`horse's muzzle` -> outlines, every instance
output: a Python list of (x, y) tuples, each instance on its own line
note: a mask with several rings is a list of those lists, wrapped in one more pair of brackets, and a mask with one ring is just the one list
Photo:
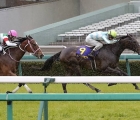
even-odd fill
[(40, 55), (40, 59), (41, 59), (45, 56), (44, 55), (45, 54)]
[(31, 54), (33, 55), (39, 59), (42, 59), (44, 56), (44, 54)]

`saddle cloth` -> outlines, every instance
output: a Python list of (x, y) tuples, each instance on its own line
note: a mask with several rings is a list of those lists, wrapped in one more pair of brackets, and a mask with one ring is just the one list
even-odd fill
[[(77, 55), (81, 56), (86, 59), (90, 59), (88, 56), (89, 52), (90, 54), (91, 52), (93, 48), (93, 47), (85, 45), (84, 46), (80, 46), (77, 51), (76, 54)], [(97, 55), (99, 51), (98, 51), (94, 53), (94, 57), (95, 56)]]

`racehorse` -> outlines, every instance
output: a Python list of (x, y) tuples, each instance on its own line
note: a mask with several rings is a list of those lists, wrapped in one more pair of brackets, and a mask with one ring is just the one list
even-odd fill
[[(95, 56), (94, 60), (92, 59), (84, 59), (82, 55), (78, 55), (76, 54), (79, 49), (83, 52), (83, 49), (80, 47), (70, 47), (66, 48), (52, 56), (48, 59), (45, 62), (43, 66), (40, 70), (42, 71), (51, 69), (53, 63), (57, 60), (59, 60), (64, 66), (67, 73), (66, 75), (69, 76), (76, 74), (77, 76), (81, 76), (82, 75), (80, 69), (80, 67), (84, 67), (89, 69), (93, 69), (97, 71), (99, 71), (103, 73), (108, 73), (115, 74), (119, 76), (127, 76), (127, 73), (123, 71), (118, 67), (119, 59), (121, 54), (125, 49), (129, 49), (139, 54), (140, 54), (140, 48), (139, 44), (135, 38), (131, 35), (129, 34), (126, 36), (119, 37), (117, 42), (113, 44), (106, 44), (99, 50), (97, 55)], [(97, 88), (96, 88), (88, 83), (83, 83), (86, 85), (97, 92), (99, 92), (101, 91)], [(66, 83), (64, 84), (63, 82), (62, 86), (65, 94), (66, 93), (67, 93), (66, 87)], [(138, 90), (139, 88), (136, 83), (131, 83), (136, 87), (134, 88)], [(111, 83), (107, 86), (109, 86), (113, 85), (113, 83)]]
[[(22, 37), (18, 37), (16, 40), (12, 41), (18, 44), (18, 47), (13, 47), (5, 46), (4, 49), (6, 53), (4, 54), (1, 53), (0, 56), (0, 76), (17, 76), (16, 73), (18, 71), (16, 71), (20, 61), (23, 56), (26, 52), (32, 53), (35, 56), (40, 59), (44, 56), (40, 48), (37, 44), (35, 40), (29, 35), (30, 36)], [(17, 88), (13, 90), (12, 93), (16, 92), (22, 85), (25, 87), (28, 92), (32, 92), (28, 86), (24, 83), (18, 83), (20, 84), (16, 87)], [(8, 92), (10, 92), (9, 90)]]

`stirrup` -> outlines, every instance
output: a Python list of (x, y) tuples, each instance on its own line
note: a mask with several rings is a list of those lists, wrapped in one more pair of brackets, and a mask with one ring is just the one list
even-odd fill
[(94, 59), (96, 57), (94, 55), (90, 53), (88, 56), (90, 58)]
[(95, 51), (92, 50), (88, 55), (90, 57), (95, 58), (94, 53)]
[(90, 57), (94, 57), (94, 55), (90, 53), (90, 54), (87, 55)]

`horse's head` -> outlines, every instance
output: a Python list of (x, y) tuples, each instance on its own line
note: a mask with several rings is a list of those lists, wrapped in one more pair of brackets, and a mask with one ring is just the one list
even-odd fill
[(21, 51), (26, 52), (26, 51), (30, 53), (31, 53), (38, 58), (40, 58), (40, 59), (44, 56), (40, 48), (35, 40), (29, 35), (30, 36), (22, 37), (24, 38), (21, 37), (16, 39), (20, 40), (16, 42), (19, 42), (19, 46), (20, 50), (23, 50)]
[(135, 37), (130, 34), (127, 34), (127, 36), (124, 36), (120, 37), (120, 42), (123, 43), (124, 48), (129, 49), (139, 54), (140, 54), (140, 46), (138, 42), (135, 38)]

